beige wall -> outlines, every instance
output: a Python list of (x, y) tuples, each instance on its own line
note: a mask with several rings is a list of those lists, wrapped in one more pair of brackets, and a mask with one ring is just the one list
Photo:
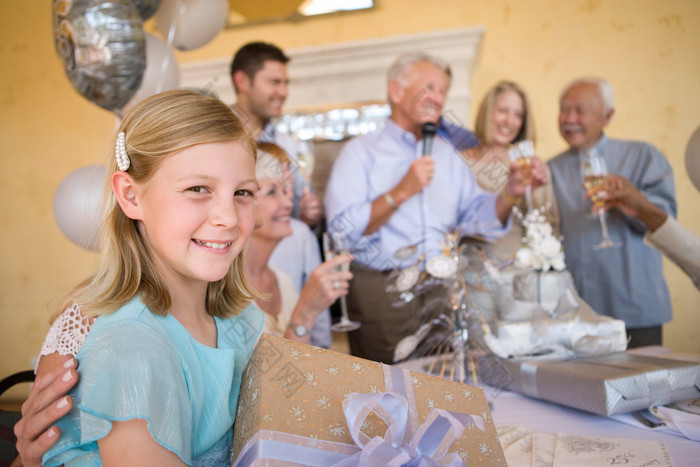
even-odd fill
[[(472, 92), (476, 103), (495, 80), (506, 78), (518, 80), (528, 90), (534, 103), (540, 153), (547, 159), (565, 147), (556, 129), (557, 93), (564, 83), (580, 74), (600, 74), (610, 79), (617, 93), (617, 114), (609, 129), (610, 136), (648, 140), (665, 152), (676, 173), (680, 221), (700, 236), (700, 218), (697, 214), (700, 195), (692, 186), (684, 170), (684, 150), (690, 136), (700, 123), (700, 3), (696, 0), (431, 0), (381, 0), (375, 11), (289, 24), (280, 24), (225, 31), (204, 48), (178, 55), (180, 62), (227, 56), (248, 40), (264, 39), (288, 48), (457, 27), (481, 25), (486, 27), (480, 60), (475, 71)], [(67, 174), (81, 166), (102, 162), (116, 119), (72, 90), (53, 49), (49, 2), (6, 0), (0, 3), (0, 180), (4, 192), (0, 203), (2, 267), (0, 281), (0, 376), (29, 367), (29, 359), (38, 352), (48, 325), (48, 318), (70, 285), (87, 273), (94, 258), (66, 240), (54, 223), (51, 205), (54, 191)], [(675, 351), (700, 351), (700, 294), (674, 265), (667, 263), (664, 269), (672, 294), (675, 320), (664, 329), (665, 343)]]

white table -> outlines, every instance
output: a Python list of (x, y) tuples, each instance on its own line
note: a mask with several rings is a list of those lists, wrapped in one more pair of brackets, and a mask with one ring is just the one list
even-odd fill
[(497, 425), (519, 425), (536, 432), (552, 434), (560, 433), (569, 433), (585, 436), (659, 441), (665, 443), (676, 467), (695, 467), (700, 465), (700, 443), (674, 434), (666, 428), (651, 429), (629, 425), (614, 418), (606, 417), (547, 402), (509, 391), (496, 392), (493, 388), (484, 387), (487, 397), (493, 404), (492, 416)]
[[(700, 443), (675, 434), (672, 430), (665, 428), (649, 429), (638, 424), (634, 427), (631, 423), (635, 423), (630, 415), (621, 415), (613, 417), (607, 417), (563, 406), (523, 395), (519, 393), (482, 386), (492, 406), (492, 415), (497, 426), (510, 425), (518, 425), (535, 432), (550, 434), (569, 433), (583, 436), (656, 441), (665, 443), (674, 463), (675, 467), (700, 467)], [(421, 371), (427, 366), (426, 361), (433, 357), (400, 363), (399, 366), (414, 371)], [(657, 355), (664, 352), (649, 347), (649, 351), (640, 351), (636, 353)], [(629, 420), (629, 424), (619, 420)]]

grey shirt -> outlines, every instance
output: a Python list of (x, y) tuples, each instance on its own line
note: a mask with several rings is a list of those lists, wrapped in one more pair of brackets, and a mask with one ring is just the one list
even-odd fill
[[(591, 201), (583, 199), (584, 191), (578, 152), (570, 149), (549, 161), (555, 195), (559, 209), (566, 264), (573, 276), (578, 293), (596, 312), (623, 320), (629, 328), (642, 328), (660, 325), (671, 320), (672, 312), (669, 293), (663, 275), (661, 254), (643, 243), (646, 226), (637, 219), (628, 217), (616, 209), (608, 211), (607, 219), (610, 236), (614, 242), (622, 243), (620, 247), (595, 250), (593, 246), (600, 242), (602, 237), (599, 219), (591, 212)], [(672, 168), (662, 153), (648, 143), (608, 139), (604, 134), (595, 147), (606, 160), (608, 172), (626, 177), (652, 202), (675, 218), (677, 209)]]

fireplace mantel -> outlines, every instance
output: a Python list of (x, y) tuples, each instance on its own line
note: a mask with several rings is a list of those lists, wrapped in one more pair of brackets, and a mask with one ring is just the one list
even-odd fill
[[(412, 51), (421, 51), (443, 57), (452, 66), (453, 78), (445, 109), (452, 121), (467, 122), (471, 100), (470, 87), (471, 76), (477, 61), (482, 37), (485, 29), (481, 27), (469, 27), (332, 44), (285, 50), (291, 59), (288, 68), (290, 91), (285, 107), (296, 111), (311, 108), (328, 108), (334, 105), (345, 106), (354, 102), (386, 101), (387, 85), (386, 74), (389, 67), (400, 54)], [(209, 90), (231, 105), (236, 100), (229, 74), (231, 56), (216, 59), (181, 63), (181, 87)]]

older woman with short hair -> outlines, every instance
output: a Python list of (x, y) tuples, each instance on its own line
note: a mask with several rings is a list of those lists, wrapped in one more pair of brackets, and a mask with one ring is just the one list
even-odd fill
[[(245, 248), (244, 259), (248, 279), (252, 285), (267, 295), (263, 298), (257, 299), (256, 303), (265, 313), (266, 317), (263, 331), (302, 342), (318, 345), (330, 342), (330, 336), (321, 336), (311, 331), (318, 317), (327, 312), (327, 308), (340, 297), (347, 294), (352, 273), (340, 270), (339, 265), (352, 261), (352, 255), (340, 255), (314, 268), (299, 292), (289, 275), (283, 270), (269, 263), (270, 256), (282, 240), (293, 234), (290, 222), (292, 205), (289, 189), (288, 156), (276, 146), (269, 144), (260, 144), (256, 166), (256, 175), (260, 188), (257, 196), (256, 227)], [(326, 327), (326, 334), (331, 331)]]

